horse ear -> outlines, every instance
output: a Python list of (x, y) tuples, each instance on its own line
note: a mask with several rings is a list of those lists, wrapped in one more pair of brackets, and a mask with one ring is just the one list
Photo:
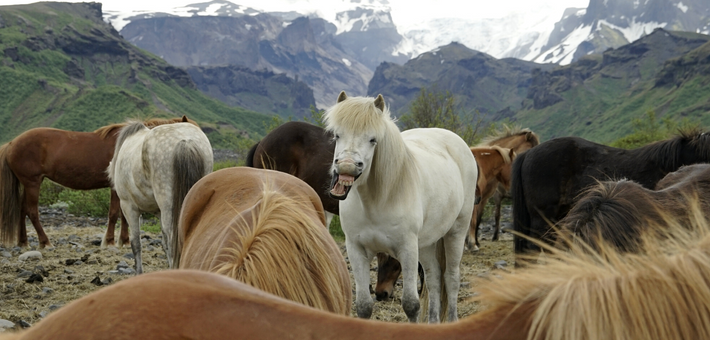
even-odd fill
[(510, 149), (509, 152), (509, 156), (511, 160), (511, 161), (515, 159), (516, 155), (515, 151), (513, 150), (515, 149)]
[(377, 108), (381, 110), (380, 111), (384, 112), (385, 106), (384, 98), (383, 97), (380, 93), (375, 100), (374, 103)]
[(345, 91), (341, 91), (341, 92), (338, 97), (336, 103), (339, 103), (347, 99), (347, 95), (346, 95)]
[(185, 114), (184, 116), (183, 114), (182, 119), (181, 121), (184, 122), (188, 122), (188, 119)]

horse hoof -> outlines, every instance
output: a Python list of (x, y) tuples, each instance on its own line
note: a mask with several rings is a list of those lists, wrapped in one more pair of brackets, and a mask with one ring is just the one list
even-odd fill
[(477, 252), (479, 251), (479, 247), (477, 245), (473, 245), (473, 247), (471, 249), (472, 252)]

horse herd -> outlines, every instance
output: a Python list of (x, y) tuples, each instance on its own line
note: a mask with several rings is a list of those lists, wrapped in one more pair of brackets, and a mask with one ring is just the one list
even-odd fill
[[(245, 166), (212, 171), (213, 159), (209, 141), (195, 122), (185, 118), (116, 124), (87, 133), (41, 128), (29, 130), (0, 148), (0, 243), (27, 246), (25, 216), (35, 225), (41, 248), (52, 245), (41, 226), (37, 209), (40, 184), (45, 177), (72, 189), (112, 188), (108, 230), (101, 245), (113, 245), (115, 221), (122, 215), (119, 245), (131, 243), (137, 273), (141, 273), (140, 212), (160, 212), (163, 245), (171, 269), (127, 279), (70, 303), (26, 331), (0, 335), (0, 339), (177, 338), (211, 339), (236, 336), (253, 339), (291, 338), (500, 339), (710, 338), (710, 201), (710, 134), (695, 130), (633, 150), (614, 149), (574, 137), (556, 138), (543, 143), (528, 129), (509, 129), (472, 148), (450, 131), (432, 128), (399, 131), (382, 97), (348, 97), (343, 91), (324, 117), (326, 129), (300, 122), (284, 123), (252, 147)], [(487, 199), (494, 198), (497, 206), (508, 193), (512, 197), (516, 271), (496, 273), (475, 287), (485, 310), (456, 322), (461, 258), (464, 248), (478, 250), (477, 230)], [(374, 306), (370, 289), (370, 260), (378, 258), (377, 300), (390, 298), (400, 272), (403, 278), (402, 307), (410, 321), (453, 321), (442, 325), (408, 325), (369, 321)], [(328, 230), (332, 215), (339, 215), (355, 285), (355, 318), (349, 317), (353, 300), (348, 265)], [(417, 283), (420, 278), (428, 293), (422, 309)], [(500, 209), (498, 205), (494, 241), (500, 232)]]

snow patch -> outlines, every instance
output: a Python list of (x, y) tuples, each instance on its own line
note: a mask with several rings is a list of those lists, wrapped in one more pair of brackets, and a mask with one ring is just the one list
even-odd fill
[(689, 8), (688, 6), (683, 5), (682, 1), (681, 3), (680, 1), (677, 5), (676, 3), (676, 7), (680, 9), (683, 13), (686, 13)]
[(252, 26), (253, 25), (247, 24), (245, 24), (245, 28), (248, 30), (250, 30)]
[(196, 13), (197, 15), (202, 16), (216, 16), (218, 13), (219, 9), (227, 5), (223, 3), (217, 3), (215, 4), (210, 4), (204, 11)]
[(350, 67), (352, 63), (347, 59), (343, 58), (342, 61), (346, 66)]
[(654, 29), (659, 28), (663, 28), (667, 26), (667, 23), (649, 22), (636, 22), (636, 18), (635, 16), (626, 28), (614, 25), (604, 20), (599, 20), (598, 23), (597, 30), (600, 30), (602, 24), (605, 25), (622, 33), (627, 41), (630, 43), (635, 41), (644, 36), (651, 33)]

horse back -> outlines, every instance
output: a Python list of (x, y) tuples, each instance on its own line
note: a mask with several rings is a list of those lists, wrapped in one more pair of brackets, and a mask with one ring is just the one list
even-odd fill
[(106, 187), (110, 185), (105, 171), (109, 164), (113, 155), (116, 138), (116, 134), (109, 134), (105, 139), (93, 132), (82, 132), (68, 131), (51, 128), (34, 128), (23, 133), (9, 143), (8, 164), (23, 182), (33, 181), (42, 176), (49, 178), (62, 185), (75, 189), (85, 190)]

